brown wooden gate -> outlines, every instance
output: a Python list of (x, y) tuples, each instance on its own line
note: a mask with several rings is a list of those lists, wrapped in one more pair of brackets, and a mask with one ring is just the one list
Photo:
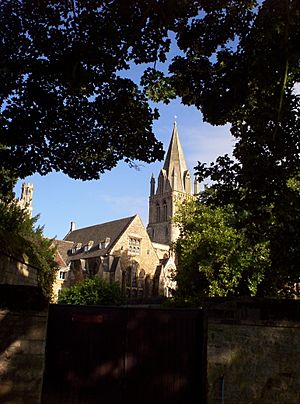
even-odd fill
[(206, 403), (206, 330), (203, 311), (199, 309), (162, 309), (146, 307), (121, 307), (115, 308), (92, 306), (72, 306), (50, 305), (46, 351), (46, 364), (43, 388), (42, 403), (55, 403), (144, 404), (181, 404)]

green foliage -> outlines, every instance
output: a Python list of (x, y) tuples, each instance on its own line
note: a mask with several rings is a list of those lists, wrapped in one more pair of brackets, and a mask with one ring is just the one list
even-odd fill
[(300, 158), (300, 98), (293, 88), (300, 80), (299, 58), (300, 44), (300, 20), (299, 5), (297, 1), (265, 0), (260, 2), (250, 1), (241, 2), (228, 0), (214, 3), (203, 1), (198, 3), (203, 12), (178, 26), (177, 34), (178, 44), (183, 54), (175, 58), (171, 65), (169, 79), (185, 104), (197, 106), (202, 112), (205, 120), (213, 124), (231, 123), (231, 132), (236, 140), (233, 153), (235, 161), (230, 160), (228, 156), (220, 157), (210, 165), (199, 163), (197, 167), (199, 181), (213, 180), (210, 191), (201, 196), (201, 202), (215, 208), (233, 206), (238, 218), (235, 228), (242, 229), (251, 246), (268, 244), (270, 265), (266, 269), (264, 277), (258, 288), (258, 293), (264, 295), (285, 294), (286, 285), (300, 281), (300, 196), (298, 189)]
[(151, 1), (132, 1), (132, 2), (85, 0), (72, 1), (56, 0), (50, 2), (30, 0), (2, 0), (0, 4), (1, 61), (0, 66), (0, 127), (0, 158), (2, 167), (15, 173), (17, 177), (24, 177), (35, 172), (45, 175), (53, 170), (64, 172), (71, 177), (86, 180), (99, 178), (101, 173), (116, 166), (119, 160), (130, 162), (135, 159), (148, 162), (163, 158), (162, 143), (155, 138), (152, 129), (152, 121), (158, 117), (157, 111), (150, 109), (146, 98), (134, 82), (124, 76), (131, 63), (151, 63), (157, 60), (164, 61), (170, 43), (167, 32), (176, 15), (189, 8), (187, 1), (162, 18), (160, 12), (162, 8)]
[(61, 293), (59, 295), (58, 299), (58, 303), (63, 304), (86, 305), (120, 305), (125, 303), (126, 301), (125, 297), (120, 288), (119, 284), (115, 283), (109, 283), (101, 279), (94, 277), (96, 278), (90, 278), (69, 288), (62, 289)]
[(163, 73), (152, 68), (147, 68), (144, 73), (141, 80), (141, 85), (145, 86), (145, 93), (149, 99), (155, 102), (164, 101), (167, 105), (170, 101), (170, 99), (176, 98), (176, 93), (171, 81), (169, 77), (165, 77)]
[[(17, 177), (15, 176), (14, 172), (6, 170), (0, 166), (0, 200), (6, 203), (8, 203), (14, 199), (15, 195), (13, 191), (13, 189), (17, 181)], [(1, 148), (1, 143), (0, 145), (0, 150)]]
[[(88, 179), (99, 178), (100, 173), (115, 166), (121, 158), (130, 163), (134, 159), (150, 162), (163, 157), (162, 144), (155, 139), (151, 126), (158, 113), (150, 109), (147, 98), (166, 102), (178, 95), (184, 104), (196, 106), (203, 114), (204, 120), (215, 125), (230, 123), (235, 141), (233, 162), (225, 155), (208, 167), (200, 162), (197, 168), (200, 180), (213, 179), (212, 193), (205, 193), (204, 202), (215, 207), (232, 206), (240, 219), (237, 229), (242, 229), (252, 247), (268, 245), (271, 263), (260, 286), (262, 294), (275, 294), (289, 282), (299, 281), (300, 243), (300, 196), (297, 183), (300, 163), (300, 97), (294, 91), (294, 85), (300, 82), (299, 56), (300, 52), (300, 17), (298, 0), (220, 0), (216, 1), (200, 0), (165, 1), (139, 0), (124, 2), (117, 0), (99, 2), (98, 0), (54, 1), (3, 0), (0, 4), (1, 61), (0, 66), (0, 150), (1, 172), (10, 174), (4, 189), (10, 189), (9, 179), (38, 172), (44, 175), (53, 170), (60, 170), (74, 178)], [(125, 78), (126, 72), (134, 64), (146, 64), (143, 80), (144, 93), (129, 78)], [(156, 70), (156, 62), (165, 63), (170, 49), (170, 31), (179, 50), (178, 55), (171, 61), (167, 75)]]
[(175, 220), (180, 228), (180, 236), (176, 244), (176, 250), (178, 257), (178, 272), (177, 276), (178, 290), (175, 298), (180, 299), (194, 300), (205, 296), (256, 295), (260, 285), (270, 264), (268, 241), (257, 243), (251, 243), (246, 236), (244, 229), (238, 229), (237, 225), (239, 221), (237, 217), (237, 213), (232, 206), (213, 208), (200, 204), (196, 201), (190, 201), (185, 203), (180, 207)]
[(0, 201), (0, 230), (1, 252), (17, 259), (24, 260), (38, 269), (38, 283), (45, 297), (50, 301), (52, 297), (52, 286), (55, 279), (57, 269), (57, 265), (55, 261), (55, 249), (53, 246), (52, 240), (44, 238), (42, 228), (39, 227), (35, 228), (35, 224), (38, 218), (36, 217), (32, 219), (13, 202), (6, 204)]

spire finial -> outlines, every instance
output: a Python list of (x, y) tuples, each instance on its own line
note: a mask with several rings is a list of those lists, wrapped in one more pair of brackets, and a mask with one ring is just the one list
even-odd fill
[(177, 115), (174, 115), (174, 127), (178, 126), (177, 125), (177, 120), (176, 122), (177, 118)]

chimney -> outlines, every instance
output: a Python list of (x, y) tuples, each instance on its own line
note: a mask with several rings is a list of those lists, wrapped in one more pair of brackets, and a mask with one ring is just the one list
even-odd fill
[(70, 226), (70, 231), (68, 232), (71, 232), (75, 230), (76, 229), (76, 225), (74, 221), (71, 221)]

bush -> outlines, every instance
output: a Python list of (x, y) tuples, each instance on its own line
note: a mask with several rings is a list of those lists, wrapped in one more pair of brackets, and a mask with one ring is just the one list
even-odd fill
[(90, 305), (119, 305), (124, 304), (126, 300), (125, 296), (121, 290), (119, 284), (115, 283), (109, 283), (101, 279), (97, 278), (89, 278), (69, 288), (63, 289), (59, 295), (58, 300), (58, 304)]
[(23, 210), (14, 202), (7, 204), (0, 200), (0, 253), (13, 257), (14, 259), (23, 261), (25, 256), (28, 264), (38, 269), (38, 284), (47, 300), (51, 300), (52, 296), (52, 286), (55, 279), (58, 268), (55, 259), (56, 250), (53, 246), (53, 241), (43, 236), (43, 228), (35, 226), (38, 217), (30, 218), (27, 213)]

